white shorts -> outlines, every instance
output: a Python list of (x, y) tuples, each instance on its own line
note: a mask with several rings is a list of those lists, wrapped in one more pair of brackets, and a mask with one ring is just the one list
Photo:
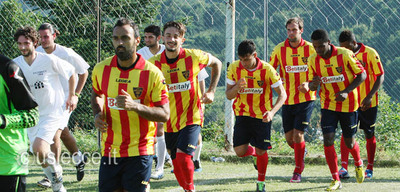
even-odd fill
[(42, 139), (46, 141), (50, 145), (54, 143), (53, 139), (56, 133), (60, 126), (60, 118), (56, 116), (52, 115), (43, 115), (39, 117), (39, 121), (37, 125), (33, 127), (27, 129), (28, 136), (30, 143), (30, 150), (33, 151), (32, 146), (34, 142), (37, 137)]
[(72, 112), (69, 112), (69, 110), (63, 110), (63, 112), (62, 116), (60, 120), (60, 125), (62, 125), (58, 128), (61, 130), (65, 130), (63, 129), (68, 126), (69, 119), (71, 115)]

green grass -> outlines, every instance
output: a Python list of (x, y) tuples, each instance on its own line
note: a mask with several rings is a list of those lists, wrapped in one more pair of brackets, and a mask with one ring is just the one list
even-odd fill
[[(257, 173), (250, 162), (250, 158), (242, 158), (242, 161), (233, 162), (227, 158), (227, 162), (217, 163), (204, 160), (202, 162), (203, 171), (194, 175), (196, 188), (196, 191), (255, 191), (255, 182), (257, 178)], [(311, 165), (307, 163), (303, 176), (302, 182), (295, 184), (289, 183), (294, 167), (292, 164), (282, 164), (270, 163), (267, 170), (266, 185), (267, 191), (323, 191), (329, 184), (331, 179), (328, 166), (326, 165)], [(342, 180), (344, 188), (340, 191), (398, 191), (400, 188), (400, 167), (374, 167), (374, 179), (366, 180), (361, 184), (356, 183), (355, 177), (354, 166), (349, 166), (351, 178), (347, 180)], [(72, 165), (64, 166), (64, 184), (68, 191), (97, 191), (98, 173), (98, 166), (91, 164), (87, 166), (85, 178), (80, 182), (76, 182), (75, 169)], [(161, 180), (151, 180), (151, 191), (157, 192), (172, 191), (182, 191), (175, 179), (174, 175), (170, 173), (171, 167), (165, 170), (165, 177)], [(27, 179), (27, 184), (28, 191), (51, 191), (50, 189), (44, 190), (36, 186), (36, 182), (43, 178), (42, 169), (38, 166), (30, 166), (30, 174)], [(275, 157), (271, 157), (269, 162), (274, 162)], [(312, 162), (309, 158), (308, 162)]]

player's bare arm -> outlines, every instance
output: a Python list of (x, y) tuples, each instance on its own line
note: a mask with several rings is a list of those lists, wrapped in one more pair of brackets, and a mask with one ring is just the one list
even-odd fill
[(271, 110), (264, 113), (263, 116), (263, 122), (268, 122), (272, 121), (273, 118), (276, 113), (282, 106), (287, 97), (286, 91), (285, 90), (282, 84), (281, 83), (278, 87), (274, 88), (275, 92), (278, 94), (278, 97), (274, 105)]
[(105, 121), (105, 118), (103, 112), (103, 105), (105, 100), (104, 99), (104, 95), (99, 95), (93, 91), (92, 90), (91, 101), (91, 105), (94, 116), (95, 127), (99, 129), (102, 132), (106, 132), (108, 125)]
[(76, 95), (80, 95), (83, 88), (85, 84), (88, 77), (88, 71), (86, 71), (86, 72), (82, 74), (78, 74), (78, 82), (76, 87), (75, 92)]
[(211, 61), (209, 65), (212, 69), (211, 74), (211, 79), (209, 87), (207, 91), (207, 92), (204, 93), (201, 99), (201, 102), (207, 104), (209, 104), (213, 102), (214, 98), (214, 94), (216, 90), (221, 73), (222, 66), (222, 62), (217, 58), (211, 55), (210, 54), (209, 58)]
[(140, 115), (142, 117), (150, 121), (162, 122), (166, 122), (169, 118), (170, 111), (169, 108), (169, 103), (166, 103), (160, 106), (149, 107), (139, 103), (135, 102), (132, 98), (130, 94), (123, 90), (121, 90), (121, 94), (116, 97), (116, 106), (118, 107), (126, 109), (124, 110), (134, 111)]
[(366, 78), (366, 73), (364, 70), (361, 74), (357, 75), (357, 76), (351, 84), (343, 90), (335, 94), (336, 98), (335, 100), (338, 101), (343, 101), (347, 98), (348, 94), (349, 93), (359, 86)]
[(304, 82), (297, 87), (299, 91), (303, 93), (308, 93), (306, 92), (310, 91), (309, 84), (309, 82)]
[(77, 105), (78, 99), (77, 95), (75, 95), (75, 86), (76, 78), (74, 73), (69, 79), (68, 81), (69, 87), (69, 93), (68, 98), (66, 102), (66, 107), (67, 111), (69, 108), (69, 112), (71, 112), (76, 109)]
[(365, 111), (370, 108), (373, 95), (377, 92), (383, 83), (384, 79), (384, 74), (381, 75), (377, 76), (376, 77), (376, 81), (375, 81), (373, 86), (371, 90), (366, 97), (362, 101), (360, 106), (362, 111)]
[(309, 88), (311, 91), (315, 91), (317, 90), (319, 85), (320, 85), (321, 81), (320, 77), (318, 76), (314, 76), (313, 79), (309, 84)]
[(240, 78), (238, 82), (235, 83), (237, 84), (231, 85), (227, 84), (226, 93), (225, 91), (227, 99), (230, 100), (235, 98), (240, 90), (246, 87), (247, 87), (247, 83), (244, 78)]

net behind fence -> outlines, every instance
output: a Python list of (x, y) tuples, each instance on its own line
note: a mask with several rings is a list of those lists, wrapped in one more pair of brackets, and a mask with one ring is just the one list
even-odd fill
[[(124, 0), (118, 1), (112, 0), (92, 1), (84, 0), (2, 0), (0, 7), (0, 37), (1, 53), (15, 59), (20, 54), (13, 39), (13, 35), (18, 26), (30, 25), (36, 28), (43, 22), (53, 23), (61, 33), (56, 42), (62, 45), (72, 48), (84, 58), (91, 66), (89, 73), (97, 61), (97, 28), (101, 30), (100, 54), (101, 60), (114, 54), (111, 42), (112, 27), (116, 19), (120, 17), (129, 17), (139, 24), (141, 31), (149, 24), (155, 24), (161, 26), (166, 22), (172, 20), (177, 20), (186, 23), (188, 30), (184, 47), (200, 49), (211, 53), (224, 62), (225, 56), (225, 31), (228, 0)], [(296, 1), (282, 0), (278, 1), (274, 0), (267, 1), (255, 0), (236, 0), (235, 39), (236, 47), (243, 39), (253, 39), (256, 43), (259, 57), (267, 61), (274, 46), (286, 39), (285, 21), (290, 17), (299, 16), (304, 19), (304, 28), (303, 39), (310, 41), (310, 36), (313, 30), (320, 28), (328, 30), (332, 43), (338, 45), (338, 35), (344, 29), (351, 29), (356, 35), (357, 40), (376, 49), (380, 55), (386, 72), (386, 76), (383, 89), (397, 102), (400, 98), (400, 64), (400, 52), (397, 46), (400, 36), (400, 5), (400, 1), (366, 0), (331, 1), (315, 0)], [(214, 103), (206, 107), (205, 122), (205, 129), (213, 129), (213, 133), (208, 136), (216, 140), (221, 139), (226, 111), (224, 111), (225, 87), (225, 68), (224, 68)], [(71, 117), (70, 127), (77, 127), (85, 129), (92, 129), (93, 125), (90, 105), (91, 83), (90, 77), (83, 91), (78, 107)], [(101, 25), (97, 26), (97, 11), (100, 7), (101, 13)], [(267, 31), (264, 31), (264, 19), (266, 13)], [(279, 120), (274, 129), (280, 130)], [(263, 38), (266, 32), (268, 38)], [(144, 46), (143, 41), (140, 46)]]

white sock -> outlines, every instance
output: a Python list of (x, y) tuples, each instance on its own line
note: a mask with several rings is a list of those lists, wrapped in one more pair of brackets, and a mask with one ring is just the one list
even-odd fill
[(163, 136), (157, 137), (157, 149), (156, 147), (157, 153), (157, 165), (155, 169), (158, 171), (159, 171), (163, 172), (164, 168), (165, 159), (166, 151), (166, 147), (164, 135)]
[(82, 151), (78, 151), (78, 152), (73, 154), (73, 161), (76, 166), (80, 164), (81, 162), (82, 160), (83, 162), (83, 156), (81, 152)]
[(202, 143), (198, 144), (200, 145), (197, 145), (193, 158), (193, 160), (196, 160), (200, 162), (200, 156), (202, 147)]
[(49, 179), (49, 180), (53, 182), (60, 179), (62, 180), (62, 167), (58, 164), (57, 164), (55, 160), (54, 153), (50, 152), (51, 153), (48, 153), (47, 157), (45, 160), (45, 162), (49, 165), (45, 168), (43, 168), (43, 170), (45, 174)]

